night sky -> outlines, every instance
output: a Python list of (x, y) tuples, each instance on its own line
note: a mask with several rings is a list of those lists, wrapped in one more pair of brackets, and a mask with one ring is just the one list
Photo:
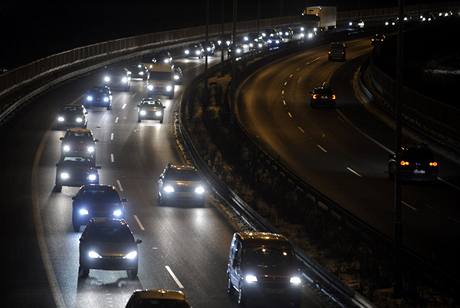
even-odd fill
[[(12, 68), (22, 63), (26, 63), (49, 54), (92, 43), (133, 35), (202, 24), (205, 20), (205, 0), (191, 1), (182, 1), (170, 0), (162, 2), (158, 1), (100, 1), (96, 3), (80, 1), (42, 2), (31, 4), (20, 1), (11, 1), (7, 0), (0, 3), (0, 27), (2, 41), (0, 53), (0, 67)], [(339, 10), (353, 9), (362, 7), (395, 6), (397, 1), (369, 0), (333, 1), (329, 0), (317, 1), (291, 0), (261, 0), (261, 17), (268, 17), (299, 14), (305, 6), (316, 5), (337, 5)], [(239, 20), (254, 19), (256, 15), (257, 0), (239, 0)], [(212, 16), (211, 23), (218, 23), (221, 19), (221, 0), (210, 0)], [(233, 1), (225, 0), (227, 21), (231, 20), (231, 6)], [(416, 1), (405, 1), (410, 4)]]

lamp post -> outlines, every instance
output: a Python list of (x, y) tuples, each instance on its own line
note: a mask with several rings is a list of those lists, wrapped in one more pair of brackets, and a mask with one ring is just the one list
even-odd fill
[(224, 41), (225, 23), (225, 0), (221, 0), (221, 46), (221, 64), (224, 60), (224, 46), (225, 42)]

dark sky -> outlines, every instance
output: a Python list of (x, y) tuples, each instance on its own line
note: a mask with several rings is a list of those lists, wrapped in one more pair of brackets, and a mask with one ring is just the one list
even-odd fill
[[(0, 49), (0, 67), (11, 68), (21, 63), (25, 63), (52, 53), (91, 43), (138, 34), (196, 25), (203, 24), (205, 19), (205, 0), (187, 1), (168, 0), (134, 1), (99, 1), (89, 2), (72, 0), (57, 2), (37, 2), (30, 3), (18, 0), (14, 1), (5, 0), (0, 3), (0, 35), (2, 42)], [(334, 1), (330, 0), (316, 1), (294, 0), (260, 0), (262, 17), (270, 17), (284, 15), (295, 15), (300, 13), (304, 6), (317, 5), (337, 5), (339, 10), (345, 10), (363, 7), (388, 6), (395, 6), (397, 1), (371, 0), (342, 0)], [(239, 0), (239, 8), (238, 12), (240, 20), (254, 19), (257, 11), (257, 0)], [(211, 6), (211, 23), (220, 22), (221, 14), (221, 0), (210, 0)], [(233, 0), (225, 0), (226, 8), (226, 19), (230, 21), (232, 12), (231, 7)], [(406, 0), (408, 4), (415, 0)]]

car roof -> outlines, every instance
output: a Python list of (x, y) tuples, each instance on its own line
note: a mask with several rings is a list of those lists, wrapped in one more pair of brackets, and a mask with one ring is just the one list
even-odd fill
[(176, 300), (180, 300), (185, 301), (185, 294), (181, 291), (172, 290), (160, 289), (147, 289), (145, 290), (137, 290), (134, 292), (137, 298), (144, 299), (159, 299)]
[(84, 128), (69, 128), (71, 129), (67, 129), (67, 133), (68, 132), (79, 134), (90, 134), (92, 133), (90, 129)]
[(99, 184), (90, 184), (88, 185), (84, 185), (80, 187), (80, 191), (89, 191), (93, 190), (102, 191), (116, 191), (115, 187), (111, 185)]
[(280, 234), (266, 232), (248, 231), (245, 231), (241, 232), (236, 232), (243, 241), (252, 241), (250, 240), (259, 241), (270, 241), (285, 242), (289, 243), (288, 239), (284, 236)]
[(194, 166), (190, 165), (170, 165), (169, 168), (174, 169), (180, 171), (186, 171), (184, 170), (189, 171), (197, 171), (197, 170)]

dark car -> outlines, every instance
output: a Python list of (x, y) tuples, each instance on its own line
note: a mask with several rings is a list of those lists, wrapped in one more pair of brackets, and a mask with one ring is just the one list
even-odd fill
[(56, 175), (54, 191), (57, 192), (61, 192), (62, 186), (79, 187), (86, 184), (99, 184), (99, 176), (98, 171), (99, 167), (95, 166), (95, 162), (91, 159), (86, 157), (72, 156), (66, 156), (62, 157), (56, 165)]
[(220, 50), (225, 50), (231, 45), (233, 41), (232, 40), (232, 35), (228, 34), (226, 34), (221, 37), (217, 39), (217, 48), (222, 49)]
[(194, 43), (192, 44), (191, 44), (184, 49), (184, 56), (188, 58), (192, 58), (195, 57), (200, 59), (204, 57), (205, 54), (204, 53), (205, 51), (201, 43)]
[(378, 45), (384, 42), (386, 37), (385, 35), (380, 33), (376, 33), (371, 39), (371, 45), (374, 46)]
[(161, 124), (162, 122), (163, 124), (164, 116), (164, 111), (165, 107), (162, 103), (160, 99), (148, 98), (144, 98), (138, 106), (138, 120), (139, 124), (142, 120), (148, 120), (146, 119), (155, 120), (159, 120)]
[(263, 232), (238, 232), (234, 234), (230, 247), (227, 269), (227, 277), (228, 281), (227, 288), (229, 294), (232, 295), (236, 292), (238, 297), (238, 303), (242, 305), (250, 305), (251, 300), (259, 302), (264, 300), (271, 301), (280, 299), (297, 307), (300, 307), (302, 284), (301, 274), (294, 250), (287, 238), (279, 234)]
[(292, 40), (293, 36), (294, 36), (294, 32), (292, 28), (290, 27), (286, 27), (288, 28), (282, 28), (280, 32), (281, 32), (281, 37), (286, 40)]
[(121, 199), (118, 193), (114, 187), (109, 185), (104, 185), (96, 184), (94, 185), (86, 185), (82, 186), (76, 195), (72, 198), (73, 202), (72, 207), (72, 224), (75, 232), (79, 232), (81, 225), (86, 225), (91, 218), (100, 217), (123, 219), (125, 218), (125, 208), (123, 202), (126, 202), (126, 199)]
[(275, 34), (273, 36), (269, 36), (267, 35), (262, 37), (262, 39), (266, 47), (270, 49), (277, 49), (281, 45), (283, 41), (282, 38), (281, 38)]
[(206, 43), (206, 41), (201, 42), (201, 43), (203, 47), (205, 55), (212, 56), (216, 53), (215, 52), (216, 47), (213, 41), (208, 41), (208, 43)]
[(145, 64), (141, 63), (136, 63), (127, 67), (126, 69), (130, 72), (131, 80), (142, 80), (146, 81), (148, 79), (149, 71)]
[(89, 222), (80, 239), (79, 252), (79, 278), (86, 278), (89, 274), (90, 269), (111, 270), (126, 270), (129, 278), (133, 279), (137, 277), (138, 271), (138, 245), (142, 240), (135, 240), (133, 235), (127, 223), (123, 219), (100, 218), (92, 218)]
[(276, 29), (272, 29), (268, 28), (261, 31), (261, 36), (264, 38), (268, 38), (278, 36), (278, 31)]
[[(229, 57), (233, 56), (237, 57), (241, 57), (245, 52), (246, 51), (243, 45), (244, 44), (237, 44), (233, 45), (230, 45), (227, 50), (228, 54)], [(233, 49), (235, 49), (235, 52), (233, 52)]]
[(174, 74), (173, 78), (175, 83), (178, 84), (182, 84), (183, 82), (183, 71), (181, 67), (176, 65), (174, 65), (173, 68), (173, 74)]
[(129, 91), (131, 84), (131, 72), (126, 68), (110, 67), (106, 67), (104, 70), (102, 75), (103, 85), (108, 86), (113, 90)]
[(107, 86), (97, 86), (92, 88), (88, 91), (84, 97), (84, 102), (83, 104), (85, 108), (96, 107), (104, 107), (108, 110), (112, 110), (112, 98), (111, 89)]
[(264, 43), (260, 34), (256, 33), (248, 33), (242, 37), (241, 43), (243, 47), (247, 50), (254, 50), (261, 49), (264, 45)]
[(402, 180), (413, 181), (435, 181), (437, 178), (439, 170), (439, 162), (436, 160), (432, 151), (427, 145), (423, 144), (401, 147), (401, 158), (399, 162), (397, 162), (394, 154), (390, 155), (388, 167), (389, 169), (389, 174), (390, 178), (394, 178), (398, 163), (399, 165), (400, 175)]
[(93, 137), (91, 130), (82, 128), (73, 128), (67, 130), (65, 135), (59, 139), (62, 141), (61, 152), (61, 158), (65, 156), (80, 156), (89, 158), (95, 161), (96, 157), (96, 143), (98, 140)]
[(336, 95), (335, 90), (330, 87), (327, 83), (323, 83), (320, 87), (317, 87), (313, 89), (310, 93), (310, 105), (312, 108), (319, 107), (335, 107), (336, 105)]
[(127, 303), (125, 308), (189, 308), (191, 307), (187, 301), (183, 292), (181, 291), (170, 290), (160, 289), (152, 289), (148, 290), (140, 290), (134, 291)]
[(170, 52), (168, 51), (160, 51), (158, 52), (153, 54), (152, 57), (151, 61), (152, 63), (156, 63), (171, 64), (173, 60), (173, 57), (172, 57)]
[(79, 127), (86, 128), (88, 120), (87, 117), (87, 112), (84, 106), (80, 105), (65, 105), (59, 112), (56, 118), (55, 129), (64, 129), (74, 127)]
[(176, 165), (168, 164), (160, 176), (158, 182), (158, 199), (160, 206), (169, 203), (175, 203), (180, 204), (187, 203), (196, 204), (203, 206), (206, 199), (206, 190), (202, 180), (197, 170), (193, 166), (187, 165)]

